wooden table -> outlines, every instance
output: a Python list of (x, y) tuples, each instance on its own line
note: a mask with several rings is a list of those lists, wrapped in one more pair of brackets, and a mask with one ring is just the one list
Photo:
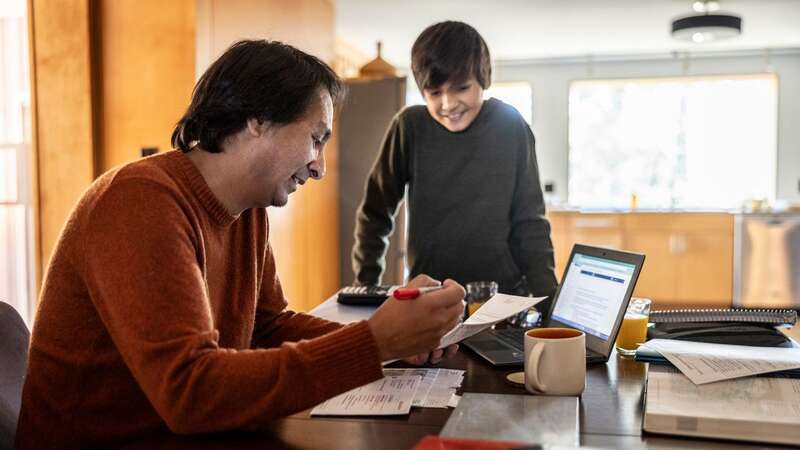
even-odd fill
[[(438, 434), (452, 413), (452, 409), (414, 408), (409, 416), (391, 417), (310, 418), (308, 410), (273, 423), (269, 429), (251, 433), (240, 432), (188, 437), (170, 436), (156, 442), (138, 443), (128, 448), (256, 449), (409, 449), (425, 436)], [(619, 356), (614, 353), (608, 363), (589, 366), (587, 370), (587, 384), (580, 403), (580, 430), (582, 446), (619, 449), (773, 449), (791, 447), (648, 435), (643, 435), (641, 430), (644, 387), (648, 365)], [(466, 370), (461, 392), (512, 394), (526, 395), (524, 389), (512, 386), (505, 381), (505, 375), (515, 370), (495, 368), (470, 351), (463, 348), (454, 358), (442, 362), (438, 367)], [(330, 317), (330, 308), (340, 308), (329, 301), (316, 310), (321, 316)], [(344, 322), (355, 319), (351, 309), (339, 309), (335, 311)], [(391, 367), (402, 367), (403, 363), (395, 363)]]

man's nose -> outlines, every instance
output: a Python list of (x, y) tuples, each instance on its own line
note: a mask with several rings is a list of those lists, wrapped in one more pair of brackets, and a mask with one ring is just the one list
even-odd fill
[(318, 180), (324, 177), (326, 168), (324, 153), (320, 152), (318, 157), (310, 163), (308, 165), (308, 169), (310, 173), (311, 178)]

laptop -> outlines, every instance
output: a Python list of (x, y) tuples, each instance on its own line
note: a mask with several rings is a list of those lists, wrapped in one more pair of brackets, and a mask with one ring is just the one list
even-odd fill
[[(606, 363), (612, 351), (620, 326), (645, 259), (644, 255), (609, 249), (576, 244), (573, 248), (559, 287), (550, 308), (549, 319), (542, 326), (574, 328), (583, 331), (586, 336), (586, 353), (587, 363)], [(527, 330), (522, 328), (502, 329), (491, 329), (464, 340), (463, 344), (495, 366), (524, 365), (524, 335)]]

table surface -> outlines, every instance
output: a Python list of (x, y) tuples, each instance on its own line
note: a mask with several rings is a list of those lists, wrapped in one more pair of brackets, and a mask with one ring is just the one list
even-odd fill
[[(142, 448), (226, 448), (325, 449), (337, 448), (358, 449), (409, 449), (425, 436), (438, 434), (452, 413), (453, 409), (414, 408), (408, 416), (382, 417), (310, 417), (308, 410), (274, 422), (269, 429), (250, 433), (241, 432), (189, 437), (174, 436), (161, 441), (144, 443)], [(615, 352), (606, 364), (588, 366), (586, 388), (580, 399), (580, 426), (581, 446), (608, 448), (690, 449), (775, 449), (788, 447), (642, 434), (643, 393), (648, 365), (619, 356)], [(522, 369), (501, 369), (492, 366), (468, 350), (461, 350), (456, 356), (441, 363), (437, 367), (466, 370), (461, 392), (527, 395), (523, 388), (513, 386), (505, 381), (506, 374)], [(330, 318), (339, 313), (350, 314), (349, 320), (357, 320), (359, 311), (332, 305), (330, 299), (312, 312)], [(395, 363), (390, 367), (404, 367), (403, 363)]]

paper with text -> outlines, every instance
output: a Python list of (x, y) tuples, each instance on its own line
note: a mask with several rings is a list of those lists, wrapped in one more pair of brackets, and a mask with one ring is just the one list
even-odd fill
[(526, 297), (503, 294), (496, 294), (482, 305), (479, 309), (466, 320), (455, 327), (442, 338), (439, 348), (443, 348), (449, 346), (478, 333), (489, 327), (525, 310), (529, 309), (547, 297)]
[(409, 413), (415, 395), (421, 380), (420, 376), (411, 375), (409, 376), (389, 376), (339, 395), (324, 402), (312, 409), (311, 415), (401, 415)]
[(446, 408), (450, 399), (463, 382), (464, 370), (431, 368), (403, 368), (401, 369), (384, 369), (383, 371), (385, 376), (417, 376), (421, 377), (421, 381), (414, 398), (412, 402), (412, 406), (417, 407)]
[(717, 381), (785, 370), (800, 368), (800, 348), (758, 347), (706, 343), (666, 339), (655, 339), (645, 343), (644, 346), (658, 352), (690, 379), (694, 384), (702, 384)]

